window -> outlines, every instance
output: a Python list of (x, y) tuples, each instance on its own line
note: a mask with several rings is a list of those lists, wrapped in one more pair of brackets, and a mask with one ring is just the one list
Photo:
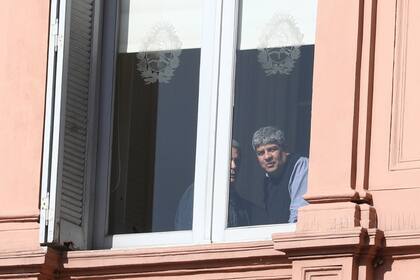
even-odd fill
[[(45, 135), (42, 192), (42, 218), (47, 224), (41, 231), (41, 242), (73, 243), (76, 248), (100, 248), (161, 245), (269, 239), (273, 232), (294, 230), (295, 210), (305, 204), (302, 195), (306, 190), (307, 159), (309, 151), (310, 115), (316, 7), (316, 1), (267, 0), (259, 1), (131, 0), (111, 1), (76, 0), (52, 2), (51, 23), (58, 17), (60, 22), (52, 27), (52, 43), (57, 33), (57, 47), (50, 43), (47, 112)], [(270, 129), (281, 136), (282, 142), (267, 141)], [(265, 182), (278, 177), (278, 170), (283, 170), (281, 183)], [(270, 205), (266, 197), (274, 198)], [(267, 144), (276, 144), (271, 149)]]
[[(310, 113), (312, 90), (312, 76), (316, 13), (316, 1), (241, 1), (224, 5), (221, 50), (218, 122), (215, 181), (214, 188), (215, 200), (232, 202), (237, 193), (266, 212), (275, 212), (275, 215), (265, 213), (261, 215), (259, 210), (253, 210), (249, 218), (251, 227), (226, 227), (229, 223), (229, 207), (221, 208), (215, 207), (213, 213), (213, 240), (233, 240), (265, 239), (270, 238), (271, 233), (294, 230), (293, 212), (300, 206), (306, 204), (301, 199), (306, 186), (307, 159), (309, 148)], [(265, 127), (274, 127), (283, 131), (286, 140), (281, 146), (282, 152), (289, 154), (286, 166), (290, 166), (286, 172), (285, 168), (278, 168), (289, 175), (271, 176), (257, 160), (256, 151), (252, 147), (254, 133)], [(229, 161), (230, 145), (235, 146), (234, 142), (239, 142), (241, 154), (240, 168), (234, 185), (227, 187), (228, 176), (225, 163)], [(277, 183), (268, 185), (265, 181), (272, 181), (273, 177), (287, 182)], [(294, 177), (299, 168), (306, 175)], [(292, 199), (285, 202), (282, 197)], [(270, 157), (270, 165), (274, 162)], [(271, 133), (261, 133), (267, 136)], [(286, 191), (279, 194), (279, 190)]]
[(190, 213), (175, 225), (174, 221), (179, 199), (189, 186), (192, 194), (193, 188), (197, 116), (200, 64), (201, 6), (199, 1), (186, 0), (180, 1), (120, 1), (118, 49), (115, 74), (114, 115), (109, 218), (109, 233), (160, 232), (181, 229), (192, 230), (192, 199), (189, 209)]

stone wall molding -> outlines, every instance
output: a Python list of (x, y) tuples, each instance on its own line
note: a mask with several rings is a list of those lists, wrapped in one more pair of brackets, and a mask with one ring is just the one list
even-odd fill
[(293, 263), (292, 276), (292, 280), (301, 280), (312, 279), (318, 277), (323, 277), (320, 279), (346, 279), (350, 280), (357, 279), (372, 279), (375, 265), (374, 261), (383, 246), (383, 232), (377, 229), (367, 229), (360, 227), (356, 227), (348, 230), (342, 230), (338, 232), (306, 232), (290, 234), (273, 234), (274, 248), (285, 253)]
[(60, 257), (60, 253), (50, 248), (41, 247), (37, 250), (29, 251), (20, 251), (0, 252), (0, 279), (21, 279), (25, 278), (38, 279), (56, 279), (56, 272), (59, 265)]
[(9, 216), (0, 215), (0, 223), (12, 223), (31, 222), (38, 222), (39, 220), (39, 214), (32, 214), (28, 215), (7, 215)]
[(118, 250), (74, 251), (64, 252), (62, 258), (62, 266), (59, 274), (61, 279), (93, 278), (98, 279), (140, 278), (153, 279), (171, 279), (179, 277), (186, 279), (235, 279), (239, 276), (244, 279), (291, 279), (291, 262), (284, 254), (274, 249), (271, 241), (258, 242), (223, 244), (218, 244), (187, 246), (183, 247)]

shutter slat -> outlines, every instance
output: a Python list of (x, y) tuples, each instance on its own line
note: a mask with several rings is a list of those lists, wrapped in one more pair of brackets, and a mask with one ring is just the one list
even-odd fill
[(82, 215), (80, 214), (75, 214), (70, 211), (70, 213), (69, 214), (67, 210), (61, 213), (61, 217), (62, 219), (72, 223), (78, 226), (82, 225), (81, 224), (81, 219)]
[[(76, 68), (76, 69), (78, 68), (82, 68), (88, 71), (90, 70), (90, 67), (84, 63), (79, 62), (77, 59), (70, 59), (69, 66), (72, 66)], [(71, 57), (69, 58), (75, 58), (73, 57), (75, 56)]]
[[(67, 164), (66, 165), (63, 169), (63, 173), (64, 171), (66, 174), (66, 176), (72, 176), (78, 178), (82, 178), (82, 183), (84, 178), (83, 170), (81, 173), (80, 171), (75, 169), (71, 167)], [(84, 186), (80, 186), (81, 188)]]
[(63, 178), (66, 180), (63, 180), (64, 184), (63, 185), (63, 189), (65, 192), (75, 194), (73, 195), (83, 196), (83, 189), (79, 188), (80, 184), (81, 183), (76, 183), (73, 181), (67, 178)]
[(78, 198), (80, 199), (75, 199), (74, 197), (68, 196), (64, 193), (63, 194), (63, 201), (64, 201), (69, 204), (68, 205), (72, 207), (71, 209), (75, 211), (82, 208), (82, 197)]
[(67, 149), (66, 152), (67, 155), (69, 155), (68, 159), (67, 157), (66, 159), (67, 161), (70, 156), (71, 157), (74, 157), (79, 158), (79, 159), (84, 161), (85, 159), (85, 157), (81, 156), (80, 157), (80, 152), (74, 151)]
[(83, 200), (83, 192), (80, 192), (79, 194), (72, 191), (72, 189), (64, 188), (63, 189), (63, 195), (70, 197), (73, 199), (81, 201)]
[(63, 175), (63, 181), (65, 181), (67, 177), (67, 179), (73, 181), (75, 186), (77, 186), (77, 188), (80, 188), (80, 186), (83, 186), (84, 178), (79, 176), (76, 176), (70, 173), (66, 173), (68, 174)]
[[(80, 121), (80, 122), (84, 122), (86, 118), (85, 111), (84, 113), (83, 108), (75, 107), (77, 106), (72, 106), (67, 108), (68, 110), (68, 114), (71, 114), (71, 117)], [(76, 125), (78, 126), (76, 127), (81, 127), (82, 125), (82, 123)], [(71, 128), (70, 126), (69, 128)], [(82, 128), (84, 128), (83, 126)]]
[(76, 21), (81, 25), (89, 25), (85, 22), (88, 22), (90, 25), (91, 21), (89, 15), (91, 12), (92, 7), (88, 6), (85, 7), (87, 8), (84, 8), (80, 6), (75, 5), (73, 6), (74, 10), (74, 21)]
[(70, 33), (70, 37), (73, 41), (72, 40), (72, 44), (84, 46), (91, 44), (89, 43), (91, 42), (89, 36), (91, 35), (88, 33), (84, 33), (80, 31), (82, 30), (81, 28), (78, 30), (73, 29)]
[(63, 176), (63, 183), (73, 186), (74, 186), (75, 191), (82, 182), (83, 182), (83, 178), (74, 178), (70, 176)]
[(72, 49), (72, 57), (80, 60), (82, 58), (84, 58), (89, 55), (91, 51), (89, 48), (90, 42), (77, 37), (79, 35), (76, 35), (76, 37), (72, 37), (73, 41), (71, 45)]
[(87, 1), (82, 2), (80, 1), (76, 1), (75, 3), (74, 1), (73, 7), (74, 11), (80, 13), (85, 13), (90, 19), (93, 10), (93, 6), (91, 1), (90, 3)]
[(81, 218), (82, 212), (80, 210), (82, 209), (79, 207), (77, 207), (68, 202), (64, 200), (62, 203), (63, 207), (64, 205), (63, 212), (68, 214), (74, 217)]
[(78, 134), (80, 135), (71, 134), (71, 135), (69, 134), (66, 140), (69, 142), (70, 142), (76, 145), (81, 145), (86, 141), (86, 137), (84, 135)]
[(79, 155), (83, 157), (86, 150), (86, 148), (82, 146), (75, 144), (69, 141), (65, 141), (64, 144), (64, 149), (69, 149), (74, 150), (74, 154), (77, 155)]
[(84, 84), (77, 80), (73, 77), (69, 77), (69, 84), (70, 88), (74, 88), (74, 94), (78, 94), (77, 93), (79, 90), (80, 94), (83, 93), (87, 95), (88, 91), (88, 85)]
[(76, 164), (81, 165), (85, 164), (84, 163), (83, 159), (78, 158), (80, 157), (75, 157), (68, 153), (64, 155), (64, 156), (67, 161), (76, 162)]
[[(88, 27), (92, 23), (89, 21), (90, 22), (85, 22), (78, 17), (75, 17), (73, 18), (72, 27), (74, 27), (74, 30), (78, 30), (82, 29), (83, 30)], [(81, 14), (83, 14), (82, 12)]]
[(86, 111), (86, 103), (88, 99), (88, 96), (82, 92), (77, 90), (73, 85), (70, 85), (69, 90), (71, 93), (71, 97), (69, 97), (69, 101), (74, 102), (69, 105), (73, 105), (77, 107), (81, 107), (81, 105), (83, 110), (84, 108), (84, 114), (86, 114), (85, 109)]
[(70, 168), (77, 171), (77, 172), (81, 174), (80, 176), (83, 176), (84, 168), (85, 167), (81, 164), (78, 164), (78, 163), (74, 161), (69, 161), (68, 159), (66, 166), (66, 168)]
[(84, 84), (82, 85), (88, 84), (89, 78), (88, 76), (82, 74), (78, 71), (74, 69), (69, 69), (72, 70), (73, 70), (71, 74), (72, 80), (77, 81), (78, 81), (78, 84)]
[(62, 202), (64, 207), (63, 206), (62, 212), (65, 213), (70, 216), (74, 218), (81, 220), (82, 216), (83, 213), (79, 211), (81, 210), (79, 209), (78, 209), (66, 201), (64, 201)]
[(83, 97), (79, 95), (82, 95), (76, 91), (71, 90), (74, 94), (68, 99), (69, 105), (75, 108), (80, 108), (82, 113), (82, 114), (86, 115), (87, 106), (86, 101), (87, 103), (87, 97)]
[(76, 71), (80, 73), (85, 76), (88, 76), (89, 74), (89, 68), (78, 66), (78, 65), (73, 63), (69, 63), (69, 67), (70, 71)]

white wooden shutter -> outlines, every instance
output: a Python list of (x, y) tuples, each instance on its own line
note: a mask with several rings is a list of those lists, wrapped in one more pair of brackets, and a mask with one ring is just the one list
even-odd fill
[(94, 149), (94, 138), (95, 84), (97, 37), (98, 21), (94, 16), (99, 4), (92, 0), (53, 0), (51, 4), (51, 27), (47, 87), (47, 95), (44, 140), (44, 146), (41, 203), (41, 226), (40, 239), (41, 243), (60, 245), (67, 245), (73, 248), (86, 248), (89, 244), (89, 207), (91, 198)]

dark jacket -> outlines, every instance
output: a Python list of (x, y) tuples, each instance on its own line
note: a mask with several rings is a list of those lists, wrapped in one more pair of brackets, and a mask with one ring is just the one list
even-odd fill
[[(239, 195), (234, 187), (231, 187), (229, 194), (228, 222), (228, 227), (248, 226), (253, 224), (251, 220), (251, 216), (255, 213), (255, 209), (257, 206), (246, 200)], [(193, 204), (194, 188), (191, 184), (184, 193), (179, 202), (178, 207), (175, 218), (175, 230), (192, 230)]]

